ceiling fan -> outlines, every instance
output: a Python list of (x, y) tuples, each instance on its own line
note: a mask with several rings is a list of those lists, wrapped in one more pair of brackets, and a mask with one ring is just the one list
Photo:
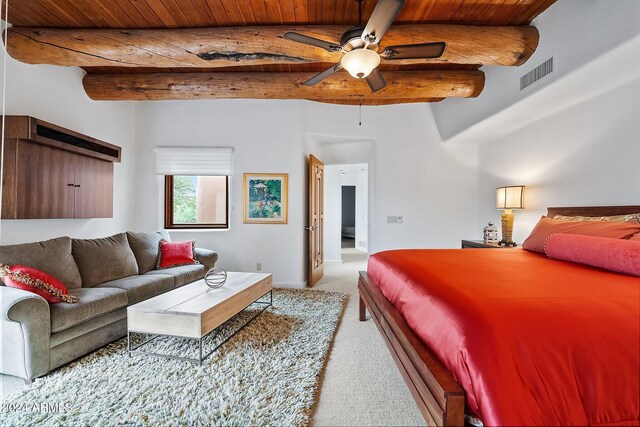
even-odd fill
[(378, 67), (381, 56), (387, 60), (410, 59), (421, 59), (438, 58), (443, 54), (445, 47), (445, 42), (438, 42), (386, 47), (379, 55), (378, 50), (381, 38), (390, 26), (404, 5), (404, 0), (379, 0), (366, 26), (361, 26), (362, 0), (356, 0), (359, 4), (359, 25), (344, 32), (338, 44), (293, 32), (284, 33), (284, 38), (297, 42), (321, 48), (331, 52), (344, 52), (341, 62), (320, 73), (303, 83), (307, 86), (314, 85), (344, 68), (355, 78), (365, 79), (372, 91), (376, 92), (386, 86), (386, 82)]

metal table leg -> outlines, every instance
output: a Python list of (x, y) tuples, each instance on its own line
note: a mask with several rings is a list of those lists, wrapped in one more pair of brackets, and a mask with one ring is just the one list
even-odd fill
[[(181, 338), (186, 338), (178, 336), (154, 334), (151, 338), (132, 348), (131, 339), (131, 332), (127, 331), (127, 347), (129, 356), (136, 353), (155, 356), (164, 358), (189, 361), (198, 364), (202, 366), (203, 361), (216, 351), (223, 345), (248, 325), (267, 309), (273, 305), (273, 291), (272, 289), (247, 306), (243, 310), (254, 304), (258, 304), (264, 306), (259, 311), (230, 335), (217, 345), (203, 357), (203, 341), (227, 322), (224, 323), (209, 333), (199, 339), (193, 338), (198, 340), (198, 358), (193, 358), (169, 355), (152, 352), (147, 352), (139, 349), (160, 336), (167, 336)], [(259, 301), (269, 293), (269, 301)], [(139, 333), (142, 335), (153, 335), (151, 334)]]

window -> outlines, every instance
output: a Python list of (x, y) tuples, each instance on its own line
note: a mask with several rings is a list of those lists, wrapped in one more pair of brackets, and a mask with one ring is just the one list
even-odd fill
[(186, 229), (199, 228), (203, 229), (222, 228), (229, 228), (229, 177), (233, 171), (233, 148), (227, 147), (155, 147), (155, 167), (156, 175), (165, 176), (165, 228), (172, 229)]
[(228, 176), (199, 176), (177, 175), (166, 175), (165, 180), (165, 228), (175, 229), (184, 228), (228, 228), (229, 197)]

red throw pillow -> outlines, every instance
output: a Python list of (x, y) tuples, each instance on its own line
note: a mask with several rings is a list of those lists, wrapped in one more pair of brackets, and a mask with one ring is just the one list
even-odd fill
[(545, 252), (549, 258), (574, 262), (634, 276), (640, 276), (640, 241), (580, 235), (562, 234), (553, 234), (548, 238), (545, 248)]
[(192, 240), (180, 242), (171, 242), (161, 239), (159, 243), (159, 256), (157, 266), (158, 269), (162, 269), (186, 265), (199, 264), (196, 258), (195, 249), (195, 241)]
[(16, 288), (35, 293), (43, 297), (50, 303), (57, 303), (61, 302), (70, 303), (74, 303), (78, 301), (77, 296), (69, 295), (67, 289), (61, 282), (44, 272), (34, 268), (19, 265), (7, 266), (0, 264), (0, 275), (6, 286)]
[(544, 244), (548, 237), (552, 234), (558, 233), (573, 234), (624, 239), (628, 239), (640, 232), (640, 224), (621, 222), (583, 221), (559, 221), (543, 216), (523, 244), (523, 249), (531, 251), (544, 253)]

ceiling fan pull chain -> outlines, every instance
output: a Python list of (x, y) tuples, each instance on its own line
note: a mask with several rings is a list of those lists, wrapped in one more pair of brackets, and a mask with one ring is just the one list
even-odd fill
[(359, 107), (359, 126), (362, 126), (362, 105), (360, 102)]

